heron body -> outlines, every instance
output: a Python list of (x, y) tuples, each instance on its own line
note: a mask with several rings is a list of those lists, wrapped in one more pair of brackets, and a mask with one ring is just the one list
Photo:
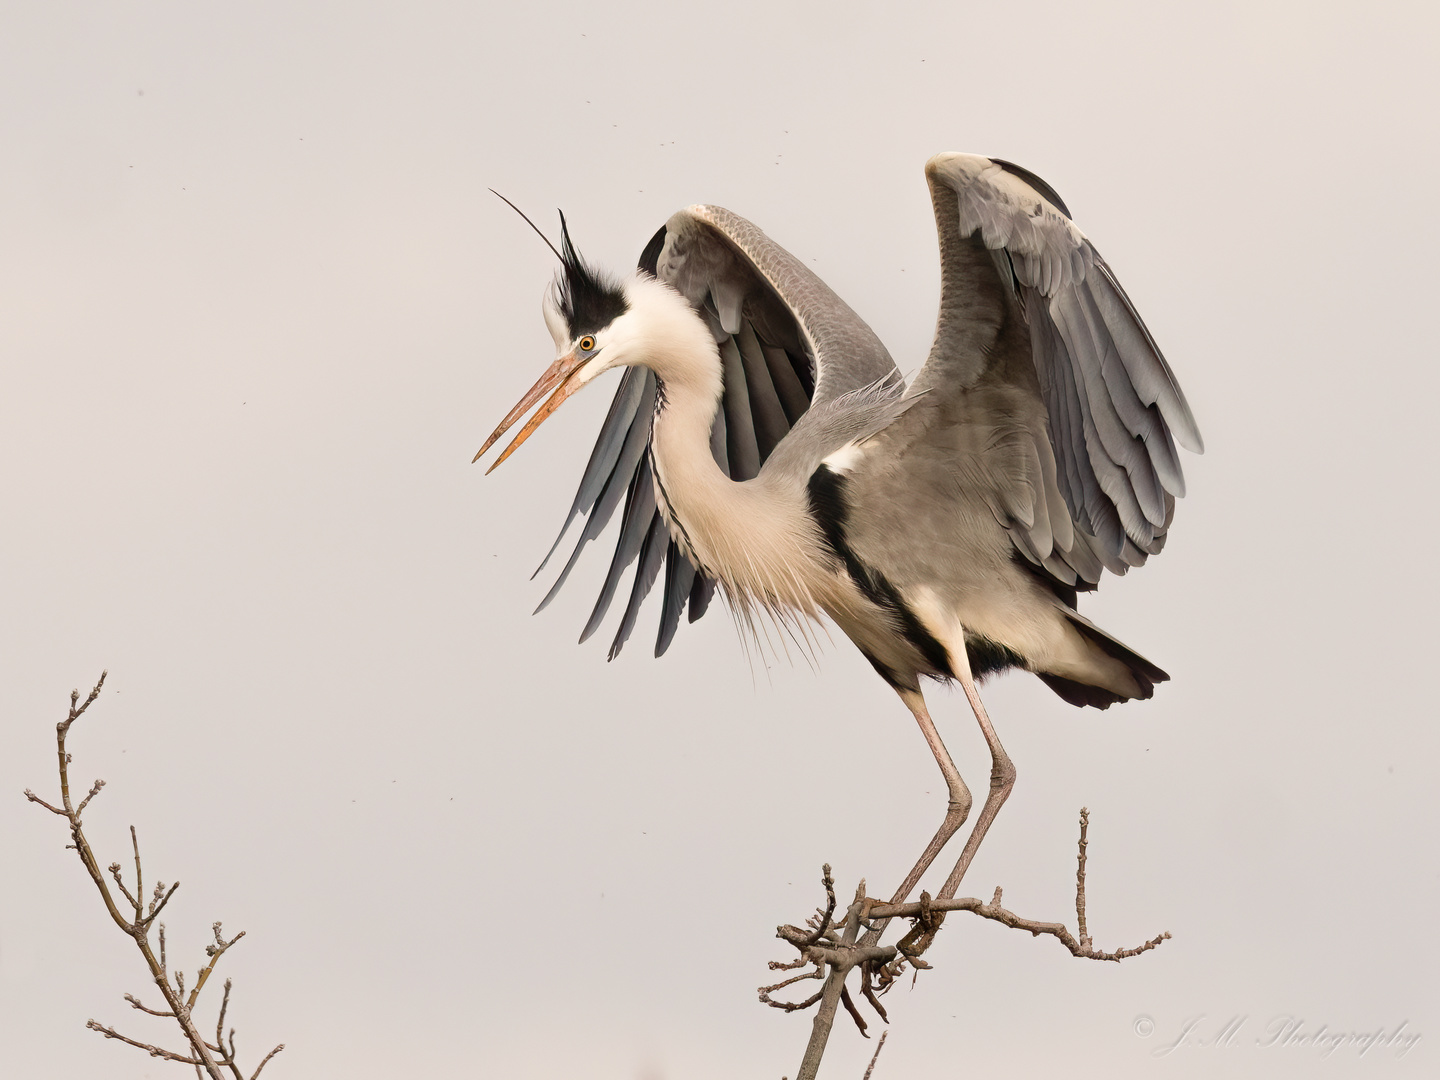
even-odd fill
[(1129, 299), (1054, 191), (1027, 170), (993, 159), (946, 153), (926, 164), (942, 251), (941, 309), (929, 358), (908, 387), (875, 334), (807, 268), (748, 221), (718, 207), (696, 206), (673, 215), (648, 246), (635, 276), (611, 282), (587, 267), (564, 234), (563, 272), (545, 307), (558, 359), (481, 448), (487, 448), (545, 395), (551, 394), (496, 463), (504, 460), (569, 395), (610, 367), (627, 369), (570, 512), (590, 514), (560, 586), (582, 549), (625, 502), (615, 556), (585, 637), (598, 626), (630, 562), (637, 570), (612, 656), (629, 635), (640, 600), (667, 565), (658, 653), (668, 646), (683, 608), (700, 618), (717, 585), (742, 624), (770, 621), (793, 629), (826, 615), (848, 636), (914, 713), (951, 789), (946, 819), (901, 890), (907, 893), (969, 812), (971, 798), (925, 710), (921, 677), (959, 681), (995, 758), (990, 795), (943, 896), (953, 891), (1015, 779), (978, 695), (976, 679), (1011, 666), (1035, 673), (1068, 703), (1100, 707), (1150, 695), (1167, 674), (1079, 615), (1076, 594), (1095, 587), (1105, 570), (1122, 574), (1161, 549), (1183, 486), (1175, 443), (1200, 451), (1200, 436), (1179, 387)]

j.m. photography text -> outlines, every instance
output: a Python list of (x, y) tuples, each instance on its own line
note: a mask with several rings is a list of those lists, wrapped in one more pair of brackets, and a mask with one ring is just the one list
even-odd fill
[(1401, 1060), (1422, 1039), (1422, 1034), (1412, 1029), (1406, 1019), (1397, 1024), (1357, 1028), (1308, 1023), (1305, 1018), (1291, 1014), (1275, 1015), (1263, 1024), (1255, 1024), (1248, 1014), (1234, 1013), (1217, 1022), (1205, 1014), (1194, 1015), (1164, 1029), (1152, 1016), (1141, 1014), (1134, 1019), (1132, 1029), (1136, 1037), (1147, 1040), (1156, 1039), (1156, 1044), (1150, 1051), (1153, 1057), (1162, 1058), (1184, 1050), (1286, 1049), (1313, 1052), (1323, 1059), (1338, 1054), (1354, 1054), (1357, 1058), (1381, 1053)]

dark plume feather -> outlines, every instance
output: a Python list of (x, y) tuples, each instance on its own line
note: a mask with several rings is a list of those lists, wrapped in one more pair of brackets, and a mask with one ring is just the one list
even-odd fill
[(562, 263), (564, 259), (554, 245), (523, 211), (507, 198), (491, 187), (489, 190), (514, 210), (530, 226)]
[(561, 254), (563, 273), (557, 280), (557, 301), (560, 312), (566, 321), (572, 338), (597, 331), (607, 326), (627, 310), (627, 304), (618, 283), (604, 277), (585, 263), (574, 246), (564, 216), (560, 211), (562, 233)]

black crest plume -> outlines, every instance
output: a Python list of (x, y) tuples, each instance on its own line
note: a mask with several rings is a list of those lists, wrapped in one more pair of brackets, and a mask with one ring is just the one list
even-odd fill
[(627, 310), (628, 306), (618, 283), (602, 276), (584, 262), (572, 242), (563, 212), (559, 212), (562, 232), (561, 257), (564, 273), (557, 279), (557, 304), (573, 338), (602, 329)]
[(543, 241), (563, 264), (564, 259), (549, 239), (522, 210), (507, 198), (491, 187), (489, 190), (504, 202), (520, 216)]

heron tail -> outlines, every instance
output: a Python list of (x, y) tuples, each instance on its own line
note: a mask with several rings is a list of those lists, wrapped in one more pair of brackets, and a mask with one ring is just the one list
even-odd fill
[(1171, 679), (1166, 672), (1083, 617), (1071, 611), (1066, 611), (1064, 616), (1089, 645), (1127, 670), (1136, 687), (1136, 692), (1122, 692), (1110, 686), (1102, 686), (1045, 672), (1036, 673), (1042, 681), (1064, 700), (1073, 705), (1106, 709), (1112, 704), (1135, 699), (1147, 699), (1153, 696), (1154, 684)]

